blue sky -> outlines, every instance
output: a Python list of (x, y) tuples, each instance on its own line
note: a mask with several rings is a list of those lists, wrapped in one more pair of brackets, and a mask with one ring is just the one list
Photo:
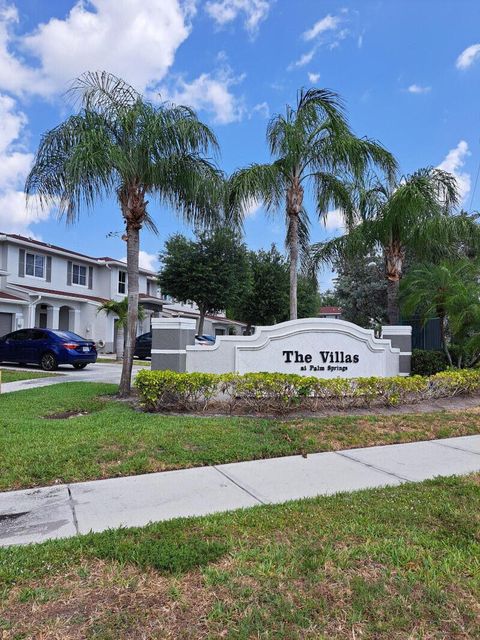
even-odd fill
[[(95, 255), (125, 256), (125, 247), (120, 238), (106, 235), (123, 229), (115, 200), (101, 202), (92, 214), (84, 213), (76, 227), (67, 227), (56, 219), (54, 211), (26, 211), (21, 190), (41, 133), (59, 123), (70, 111), (62, 95), (70, 80), (84, 71), (104, 69), (116, 73), (150, 96), (161, 96), (192, 105), (214, 129), (222, 147), (221, 166), (228, 172), (251, 162), (268, 160), (264, 134), (269, 117), (295, 101), (297, 88), (314, 85), (334, 89), (345, 98), (354, 132), (377, 139), (395, 154), (405, 174), (425, 165), (441, 166), (457, 174), (467, 210), (480, 208), (480, 184), (473, 190), (480, 160), (480, 2), (476, 0), (375, 0), (347, 1), (319, 0), (72, 0), (0, 0), (0, 231), (19, 232)], [(268, 247), (270, 243), (284, 244), (283, 213), (269, 219), (259, 210), (252, 212), (245, 224), (247, 244), (253, 248)], [(143, 262), (150, 263), (170, 233), (187, 230), (172, 213), (151, 203), (151, 213), (158, 223), (160, 236), (142, 233)], [(327, 227), (315, 221), (312, 236), (319, 240), (337, 232), (338, 218), (334, 211), (327, 217)]]

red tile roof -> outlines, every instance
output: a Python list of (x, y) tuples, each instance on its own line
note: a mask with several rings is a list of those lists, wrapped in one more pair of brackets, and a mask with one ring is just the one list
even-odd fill
[[(76, 298), (80, 298), (94, 301), (102, 303), (108, 299), (81, 293), (69, 292), (37, 287), (21, 284), (14, 285), (20, 287), (27, 291), (31, 291), (35, 293), (41, 293), (57, 295), (67, 297)], [(155, 297), (144, 293), (140, 293), (139, 296), (140, 299), (154, 299)], [(161, 304), (163, 302), (159, 297), (157, 301)], [(2, 294), (0, 291), (0, 297)]]
[(341, 314), (342, 310), (341, 307), (335, 306), (324, 306), (319, 309), (319, 314)]
[(21, 300), (23, 300), (19, 297), (5, 292), (0, 291), (0, 298), (4, 299)]
[(57, 295), (67, 297), (76, 298), (80, 298), (93, 301), (100, 302), (105, 302), (107, 298), (104, 298), (88, 295), (81, 293), (68, 292), (49, 289), (20, 284), (16, 284), (15, 286), (20, 287), (25, 290), (34, 292)]

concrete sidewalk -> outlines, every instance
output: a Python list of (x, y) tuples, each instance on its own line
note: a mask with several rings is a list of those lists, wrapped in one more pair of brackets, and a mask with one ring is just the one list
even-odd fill
[(66, 537), (123, 526), (142, 526), (148, 523), (186, 516), (197, 516), (257, 505), (383, 486), (393, 486), (410, 481), (419, 481), (438, 476), (460, 475), (480, 471), (480, 435), (423, 442), (375, 447), (262, 460), (95, 481), (10, 492), (0, 493), (0, 545), (22, 544)]

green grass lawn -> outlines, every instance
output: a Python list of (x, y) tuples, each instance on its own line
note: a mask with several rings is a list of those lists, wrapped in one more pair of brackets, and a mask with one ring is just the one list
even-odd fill
[(8, 369), (0, 369), (1, 381), (3, 383), (14, 382), (16, 381), (27, 380), (46, 377), (50, 377), (55, 374), (45, 372), (37, 371), (19, 371)]
[[(43, 388), (28, 390), (0, 397), (0, 490), (119, 476), (253, 459), (411, 441), (480, 433), (480, 409), (412, 415), (345, 416), (301, 419), (268, 419), (241, 417), (173, 416), (144, 413), (108, 396), (116, 391), (116, 386), (94, 383), (66, 383)], [(51, 419), (52, 414), (61, 415), (60, 419)]]
[(0, 630), (5, 638), (45, 638), (115, 640), (122, 638), (269, 640), (476, 640), (480, 635), (480, 475), (463, 478), (452, 478), (250, 509), (202, 518), (176, 520), (139, 529), (125, 529), (26, 547), (0, 549)]

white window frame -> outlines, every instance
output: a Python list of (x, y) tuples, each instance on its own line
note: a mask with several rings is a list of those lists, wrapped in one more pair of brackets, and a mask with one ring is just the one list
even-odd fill
[[(46, 280), (46, 255), (25, 251), (25, 257), (24, 272), (26, 277), (35, 278), (41, 280)], [(33, 274), (29, 274), (27, 271), (27, 259), (29, 255), (34, 257), (33, 264)], [(42, 259), (42, 276), (35, 275), (37, 258)]]
[[(127, 293), (127, 272), (123, 270), (119, 270), (118, 275), (117, 290), (119, 295), (126, 295)], [(121, 286), (122, 284), (124, 290), (122, 292), (121, 290)], [(123, 281), (121, 278), (122, 274), (123, 276)]]
[[(86, 288), (88, 287), (88, 268), (84, 265), (83, 265), (76, 263), (72, 263), (71, 284), (74, 286), (78, 286)], [(75, 282), (74, 278), (75, 268), (79, 269), (78, 270), (78, 274), (79, 278), (80, 281), (81, 277), (80, 270), (85, 270), (85, 285), (80, 282)]]

